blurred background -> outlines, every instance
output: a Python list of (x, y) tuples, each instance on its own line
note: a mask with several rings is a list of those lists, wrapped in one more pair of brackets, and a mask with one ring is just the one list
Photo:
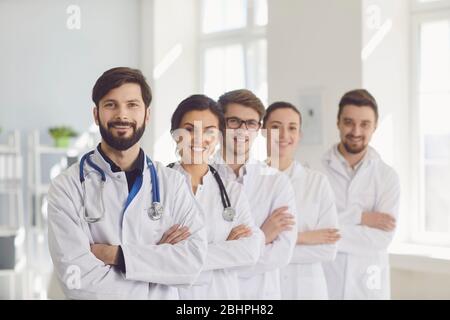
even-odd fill
[[(97, 78), (107, 69), (118, 66), (127, 66), (141, 69), (152, 86), (154, 98), (151, 108), (151, 121), (144, 136), (143, 147), (154, 159), (166, 163), (176, 158), (169, 131), (170, 116), (180, 101), (194, 93), (204, 93), (216, 99), (224, 91), (245, 87), (255, 92), (266, 105), (277, 100), (286, 100), (298, 106), (304, 117), (304, 137), (297, 158), (311, 167), (317, 167), (325, 150), (338, 141), (336, 125), (337, 103), (346, 90), (365, 87), (378, 99), (381, 116), (379, 126), (372, 143), (387, 163), (393, 166), (400, 175), (402, 191), (401, 212), (396, 238), (390, 249), (392, 299), (450, 299), (450, 0), (94, 0), (0, 0), (0, 299), (52, 299), (52, 264), (48, 253), (46, 229), (46, 195), (50, 180), (99, 142), (99, 136), (92, 115), (91, 90)], [(264, 159), (264, 140), (259, 137), (255, 154)]]

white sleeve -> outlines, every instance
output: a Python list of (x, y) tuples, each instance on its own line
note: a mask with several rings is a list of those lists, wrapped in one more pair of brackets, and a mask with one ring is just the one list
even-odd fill
[(352, 206), (348, 208), (346, 209), (348, 210), (340, 211), (339, 214), (339, 224), (342, 225), (357, 225), (361, 223), (362, 216), (362, 212), (360, 207), (358, 206)]
[[(326, 229), (330, 228), (337, 229), (338, 227), (338, 219), (333, 192), (327, 178), (323, 177), (321, 181), (320, 194), (319, 219), (315, 227), (315, 230)], [(291, 263), (301, 264), (330, 261), (334, 260), (337, 252), (337, 244), (305, 245), (296, 245), (295, 247), (292, 258)]]
[(75, 186), (71, 186), (66, 176), (61, 176), (52, 182), (48, 195), (48, 227), (49, 249), (54, 265), (55, 272), (61, 284), (66, 297), (70, 299), (122, 299), (139, 297), (145, 299), (148, 295), (148, 283), (126, 280), (123, 274), (118, 269), (105, 264), (94, 256), (90, 247), (89, 234), (83, 228), (80, 217), (81, 207), (80, 195)]
[(206, 262), (204, 269), (205, 271), (210, 270), (254, 265), (258, 261), (265, 242), (265, 238), (263, 233), (255, 224), (251, 215), (250, 207), (247, 199), (244, 193), (240, 192), (235, 195), (239, 197), (236, 203), (237, 221), (233, 224), (236, 226), (242, 224), (249, 226), (252, 231), (251, 237), (241, 238), (237, 240), (225, 241), (227, 240), (209, 244)]
[[(393, 238), (395, 230), (388, 232), (381, 230), (360, 225), (347, 225), (347, 224), (340, 227), (342, 239), (338, 243), (338, 250), (344, 252), (364, 255), (369, 251), (382, 251), (387, 249)], [(378, 212), (386, 213), (398, 218), (400, 195), (400, 185), (398, 175), (393, 171), (383, 177), (382, 189), (376, 201), (374, 210)]]
[(125, 275), (127, 280), (135, 280), (168, 285), (173, 285), (190, 284), (194, 282), (203, 267), (206, 258), (207, 246), (206, 234), (201, 217), (201, 213), (192, 196), (189, 192), (188, 187), (181, 178), (178, 183), (172, 186), (174, 195), (173, 211), (175, 224), (180, 224), (188, 227), (191, 234), (189, 238), (174, 245), (169, 244), (155, 245), (132, 243), (121, 244), (124, 257), (126, 271)]
[[(241, 269), (239, 275), (243, 277), (251, 277), (257, 274), (261, 274), (270, 271), (283, 267), (289, 264), (296, 244), (297, 236), (297, 226), (293, 224), (292, 230), (283, 232), (271, 243), (266, 245), (263, 249), (262, 255), (255, 266)], [(289, 211), (293, 216), (296, 221), (297, 211), (294, 191), (291, 183), (288, 177), (284, 174), (280, 174), (278, 183), (273, 185), (275, 198), (272, 202), (268, 216), (272, 214), (274, 210), (287, 205)]]

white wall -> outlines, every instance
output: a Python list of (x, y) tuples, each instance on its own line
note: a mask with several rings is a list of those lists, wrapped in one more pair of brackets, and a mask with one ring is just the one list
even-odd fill
[[(411, 181), (411, 172), (410, 168), (411, 150), (410, 136), (411, 108), (409, 103), (410, 55), (409, 33), (410, 21), (409, 0), (364, 0), (363, 13), (363, 48), (373, 43), (377, 43), (372, 52), (363, 63), (363, 84), (376, 98), (379, 105), (380, 118), (377, 130), (371, 143), (380, 153), (385, 161), (395, 168), (400, 177), (402, 193), (401, 206), (400, 227), (397, 231), (397, 238), (406, 238), (406, 229), (412, 227), (406, 223), (410, 220), (406, 214), (410, 213)], [(383, 33), (383, 25), (391, 22), (392, 26), (387, 33)], [(380, 25), (379, 29), (372, 27), (379, 18)], [(379, 37), (380, 41), (374, 42), (379, 32), (386, 35)]]
[(298, 105), (301, 92), (317, 88), (322, 91), (322, 132), (323, 140), (321, 144), (300, 146), (299, 158), (316, 168), (324, 151), (338, 140), (336, 125), (337, 107), (340, 98), (346, 91), (362, 86), (362, 64), (360, 58), (362, 36), (361, 31), (361, 19), (362, 5), (360, 0), (333, 1), (325, 0), (278, 0), (269, 2), (269, 22), (267, 34), (268, 40), (268, 70), (269, 102), (280, 100), (286, 100)]
[[(151, 111), (153, 111), (155, 90), (154, 89), (153, 73), (154, 63), (154, 25), (155, 21), (154, 2), (153, 0), (140, 0), (140, 39), (139, 37), (140, 45), (140, 68), (152, 90), (153, 100), (151, 104)], [(147, 127), (141, 142), (141, 147), (151, 155), (153, 151), (153, 137), (154, 131), (153, 124), (154, 122), (152, 118), (152, 122)]]
[(175, 146), (169, 133), (171, 116), (178, 104), (188, 96), (198, 92), (197, 77), (198, 64), (197, 41), (197, 26), (198, 22), (197, 7), (198, 1), (174, 0), (154, 0), (155, 17), (154, 26), (154, 67), (157, 72), (154, 82), (154, 99), (151, 124), (152, 130), (152, 141), (154, 149), (153, 154), (154, 158), (165, 163), (175, 160)]
[[(94, 1), (84, 0), (71, 1), (45, 0), (36, 1), (30, 0), (15, 1), (11, 0), (1, 0), (0, 5), (0, 70), (2, 70), (0, 77), (0, 123), (6, 130), (15, 128), (26, 131), (37, 128), (45, 131), (50, 126), (65, 124), (70, 125), (80, 131), (88, 128), (92, 121), (91, 109), (93, 104), (90, 98), (93, 85), (101, 73), (107, 69), (116, 66), (139, 67), (139, 0), (98, 0)], [(67, 30), (66, 21), (69, 16), (66, 12), (67, 7), (72, 4), (79, 5), (81, 9), (81, 30)]]

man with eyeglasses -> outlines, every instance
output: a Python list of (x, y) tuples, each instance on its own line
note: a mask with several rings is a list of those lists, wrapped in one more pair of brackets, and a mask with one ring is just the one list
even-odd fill
[(240, 293), (242, 299), (281, 299), (279, 269), (289, 263), (296, 243), (297, 231), (295, 218), (296, 214), (296, 206), (293, 189), (287, 176), (261, 162), (251, 159), (250, 152), (253, 143), (258, 134), (265, 109), (261, 101), (250, 90), (235, 90), (222, 95), (218, 101), (223, 110), (226, 121), (226, 130), (221, 149), (216, 155), (213, 166), (217, 169), (222, 178), (239, 182), (243, 185), (243, 189), (250, 203), (254, 220), (264, 233), (265, 237), (265, 247), (259, 260), (255, 266), (240, 269)]

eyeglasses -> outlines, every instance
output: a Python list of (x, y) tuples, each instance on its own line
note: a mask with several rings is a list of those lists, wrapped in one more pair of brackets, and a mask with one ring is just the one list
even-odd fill
[(226, 118), (226, 123), (228, 128), (233, 129), (237, 129), (241, 128), (242, 124), (244, 123), (247, 130), (252, 131), (257, 131), (260, 127), (261, 125), (259, 121), (251, 119), (249, 120), (243, 120), (236, 117), (228, 117), (230, 118)]

